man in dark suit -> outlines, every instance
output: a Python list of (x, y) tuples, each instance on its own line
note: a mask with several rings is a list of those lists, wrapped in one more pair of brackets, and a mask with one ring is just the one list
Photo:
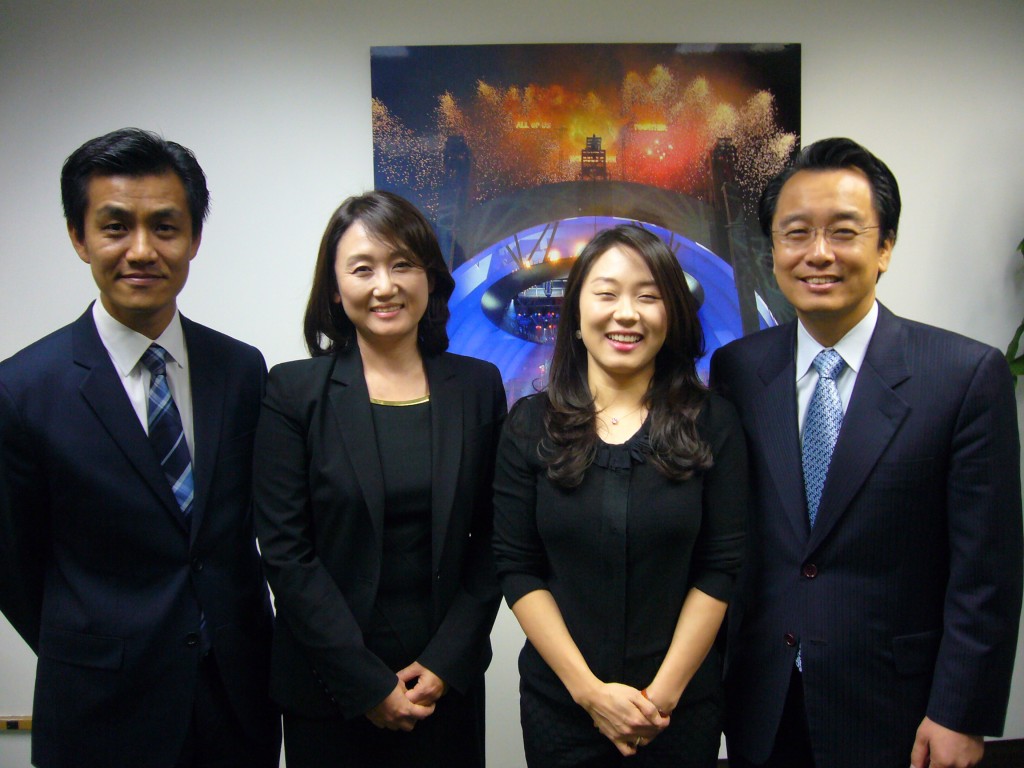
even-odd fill
[(89, 265), (101, 297), (80, 318), (0, 364), (0, 609), (38, 656), (34, 704), (33, 764), (44, 767), (133, 766), (277, 766), (280, 722), (267, 696), (272, 614), (253, 533), (250, 490), (253, 439), (267, 368), (258, 350), (181, 317), (175, 303), (198, 249), (209, 197), (204, 174), (190, 151), (148, 132), (126, 128), (87, 142), (67, 159), (61, 176), (62, 195), (69, 237), (81, 260)]
[(759, 212), (761, 228), (772, 240), (775, 277), (799, 317), (794, 322), (740, 339), (718, 351), (712, 361), (711, 382), (738, 407), (749, 439), (754, 497), (750, 556), (729, 621), (726, 735), (731, 766), (837, 767), (974, 766), (983, 754), (983, 736), (1002, 733), (1021, 610), (1022, 552), (1019, 446), (1013, 387), (1006, 362), (997, 350), (966, 338), (894, 316), (874, 299), (876, 281), (888, 269), (901, 206), (896, 180), (886, 165), (849, 139), (827, 139), (811, 145), (763, 191)]

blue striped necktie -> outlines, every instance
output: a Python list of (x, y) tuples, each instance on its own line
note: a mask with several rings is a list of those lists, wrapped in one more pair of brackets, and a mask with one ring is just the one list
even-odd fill
[(149, 436), (185, 521), (189, 522), (194, 500), (194, 484), (191, 459), (179, 412), (171, 395), (166, 376), (166, 350), (154, 343), (144, 353), (142, 360), (152, 374), (147, 403)]
[(835, 379), (846, 365), (841, 356), (833, 349), (822, 349), (812, 362), (819, 375), (806, 415), (802, 450), (802, 460), (805, 490), (810, 526), (814, 526), (822, 493), (834, 448), (839, 434), (843, 418), (842, 404)]

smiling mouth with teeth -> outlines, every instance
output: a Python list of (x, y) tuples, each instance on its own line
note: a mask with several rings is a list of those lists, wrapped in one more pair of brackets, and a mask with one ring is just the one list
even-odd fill
[(627, 343), (632, 343), (640, 341), (643, 337), (641, 335), (637, 334), (608, 333), (608, 338), (613, 341)]
[(829, 284), (839, 282), (839, 278), (835, 277), (808, 277), (803, 280), (809, 284), (820, 285)]

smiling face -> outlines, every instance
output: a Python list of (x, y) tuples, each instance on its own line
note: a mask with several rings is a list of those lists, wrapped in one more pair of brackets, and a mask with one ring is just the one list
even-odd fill
[(119, 176), (96, 176), (89, 180), (83, 233), (81, 239), (70, 224), (68, 230), (73, 245), (80, 258), (90, 266), (104, 308), (119, 322), (152, 339), (158, 338), (174, 316), (176, 299), (187, 279), (190, 261), (196, 256), (201, 238), (194, 235), (184, 185), (174, 172), (137, 177)]
[[(789, 231), (795, 228), (818, 228), (810, 242), (800, 246), (787, 246), (776, 233), (773, 237), (774, 273), (779, 286), (812, 336), (826, 346), (834, 345), (867, 314), (874, 301), (877, 279), (888, 267), (893, 243), (888, 239), (880, 246), (878, 234), (879, 219), (873, 203), (870, 183), (864, 174), (854, 169), (798, 171), (782, 186), (772, 222), (772, 232)], [(824, 227), (863, 233), (845, 242), (830, 243), (820, 231)]]
[(408, 250), (399, 245), (384, 242), (372, 236), (358, 219), (343, 234), (336, 249), (335, 272), (338, 288), (333, 300), (341, 305), (356, 331), (358, 343), (380, 348), (403, 344), (416, 344), (419, 324), (427, 308), (430, 290), (427, 274)]
[(583, 282), (579, 302), (580, 328), (588, 356), (588, 378), (593, 388), (604, 379), (613, 379), (622, 384), (639, 377), (649, 381), (654, 372), (656, 356), (665, 342), (667, 330), (667, 312), (654, 277), (644, 260), (631, 248), (616, 245), (610, 248), (594, 261)]

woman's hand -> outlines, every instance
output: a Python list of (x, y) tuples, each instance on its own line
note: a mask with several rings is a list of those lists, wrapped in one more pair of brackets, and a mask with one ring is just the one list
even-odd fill
[(624, 756), (634, 755), (638, 748), (648, 743), (669, 725), (669, 719), (660, 715), (656, 706), (642, 696), (640, 691), (629, 686), (615, 683), (602, 683), (593, 691), (578, 701), (586, 710), (601, 733), (609, 739)]
[[(447, 684), (439, 677), (417, 661), (397, 672), (398, 679), (407, 687), (406, 695), (412, 703), (422, 705), (433, 705), (447, 692)], [(408, 689), (409, 683), (416, 681), (412, 687)]]
[(405, 683), (400, 679), (388, 697), (365, 713), (366, 717), (379, 728), (397, 731), (411, 731), (419, 721), (424, 719), (432, 714), (435, 706), (432, 702), (425, 705), (412, 702), (407, 694)]

